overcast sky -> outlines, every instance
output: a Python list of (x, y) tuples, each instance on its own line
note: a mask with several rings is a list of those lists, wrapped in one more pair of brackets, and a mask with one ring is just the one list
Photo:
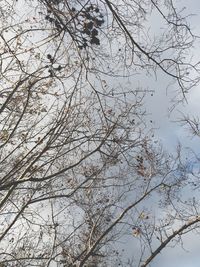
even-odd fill
[[(149, 89), (155, 89), (154, 96), (146, 99), (147, 109), (153, 119), (153, 125), (156, 129), (156, 134), (162, 141), (166, 149), (173, 150), (175, 147), (178, 141), (189, 147), (193, 148), (196, 152), (200, 152), (200, 141), (196, 138), (191, 138), (185, 128), (173, 122), (181, 118), (181, 111), (185, 114), (189, 114), (195, 117), (200, 115), (200, 87), (197, 87), (192, 90), (188, 96), (188, 104), (179, 105), (169, 118), (168, 109), (170, 107), (170, 103), (166, 99), (166, 93), (165, 86), (162, 85), (167, 82), (164, 77), (160, 76), (157, 82), (151, 84)], [(168, 248), (164, 249), (160, 255), (152, 262), (151, 267), (200, 267), (200, 255), (199, 251), (200, 247), (200, 236), (193, 234), (189, 234), (184, 237), (184, 251), (182, 247)], [(197, 14), (189, 18), (190, 23), (192, 28), (195, 33), (200, 35), (200, 0), (180, 0), (180, 6), (187, 6), (186, 13)], [(200, 58), (200, 41), (194, 53), (195, 57)], [(170, 97), (170, 92), (168, 92), (168, 100)]]
[[(178, 142), (179, 141), (185, 145), (191, 147), (197, 151), (200, 150), (200, 141), (194, 138), (192, 139), (188, 136), (188, 132), (178, 124), (174, 122), (179, 119), (182, 113), (200, 117), (200, 87), (193, 89), (188, 96), (188, 104), (180, 105), (172, 112), (170, 118), (168, 111), (171, 105), (169, 100), (171, 96), (170, 91), (168, 93), (168, 97), (166, 97), (166, 87), (168, 83), (167, 77), (161, 74), (157, 81), (153, 81), (148, 85), (149, 89), (155, 91), (152, 97), (148, 95), (145, 100), (146, 102), (147, 113), (149, 113), (149, 119), (153, 120), (152, 126), (156, 128), (155, 133), (162, 142), (165, 148), (169, 150), (173, 150)], [(200, 236), (193, 234), (189, 234), (184, 237), (184, 250), (180, 246), (173, 248), (165, 248), (162, 252), (151, 264), (152, 267), (200, 267), (200, 255), (199, 251), (200, 245)], [(195, 33), (200, 35), (200, 0), (180, 0), (180, 6), (187, 6), (185, 13), (196, 14), (196, 15), (189, 18), (192, 28)], [(135, 243), (129, 241), (129, 252), (135, 254), (136, 250)], [(200, 59), (200, 41), (199, 43), (199, 47), (196, 48), (195, 55), (199, 55)], [(144, 86), (146, 83), (145, 78), (143, 80)]]
[[(147, 111), (150, 113), (153, 120), (153, 125), (157, 130), (157, 134), (168, 148), (175, 145), (178, 141), (182, 141), (187, 145), (192, 146), (196, 149), (196, 140), (193, 140), (192, 141), (185, 128), (181, 127), (178, 123), (173, 123), (181, 118), (181, 112), (185, 114), (189, 114), (193, 116), (200, 116), (200, 110), (199, 106), (200, 100), (200, 88), (198, 87), (193, 88), (187, 96), (187, 104), (177, 106), (170, 116), (168, 111), (172, 106), (169, 101), (172, 96), (172, 91), (177, 89), (172, 87), (166, 92), (166, 87), (168, 84), (168, 77), (162, 73), (158, 76), (157, 81), (153, 81), (149, 86), (149, 90), (155, 90), (153, 97), (147, 97), (146, 100)], [(185, 14), (194, 14), (188, 18), (191, 28), (195, 34), (200, 36), (200, 0), (178, 0), (180, 7), (186, 7)], [(197, 43), (196, 49), (194, 51), (194, 57), (197, 61), (200, 57), (200, 39)], [(146, 84), (146, 81), (143, 82)]]

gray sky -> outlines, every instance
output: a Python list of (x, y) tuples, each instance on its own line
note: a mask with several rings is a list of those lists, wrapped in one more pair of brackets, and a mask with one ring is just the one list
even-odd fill
[(184, 250), (181, 246), (173, 248), (173, 247), (169, 248), (166, 248), (154, 261), (151, 266), (154, 267), (162, 266), (163, 267), (199, 267), (200, 265), (199, 263), (200, 261), (199, 249), (200, 245), (200, 236), (199, 236), (192, 234), (188, 234), (183, 238), (184, 244)]
[[(197, 138), (190, 138), (188, 131), (173, 121), (179, 120), (181, 116), (181, 112), (185, 114), (189, 114), (195, 117), (200, 116), (200, 87), (197, 87), (192, 90), (188, 96), (188, 104), (181, 105), (177, 106), (175, 112), (174, 110), (169, 118), (167, 109), (170, 107), (169, 101), (166, 101), (166, 93), (165, 86), (163, 86), (163, 82), (167, 84), (167, 81), (162, 77), (158, 77), (158, 81), (149, 86), (155, 87), (155, 93), (153, 97), (149, 97), (146, 99), (148, 108), (147, 110), (151, 115), (153, 119), (153, 125), (156, 129), (156, 134), (162, 141), (166, 149), (174, 150), (178, 140), (185, 145), (192, 148), (199, 153), (200, 143)], [(200, 255), (199, 251), (200, 245), (200, 235), (188, 234), (183, 238), (184, 242), (184, 249), (180, 246), (173, 248), (173, 247), (164, 249), (160, 255), (152, 262), (151, 267), (200, 267)], [(200, 34), (199, 24), (200, 25), (200, 0), (180, 0), (180, 6), (187, 6), (186, 13), (198, 14), (189, 18), (191, 27), (196, 34)], [(194, 52), (195, 56), (200, 56), (199, 45)], [(168, 95), (168, 100), (171, 94), (169, 90)]]
[[(194, 116), (200, 116), (200, 110), (199, 106), (200, 100), (200, 88), (194, 88), (188, 96), (188, 104), (178, 106), (169, 118), (168, 109), (171, 105), (169, 100), (172, 95), (169, 90), (166, 98), (166, 87), (168, 83), (167, 77), (161, 74), (156, 81), (152, 81), (148, 86), (150, 90), (156, 90), (152, 97), (147, 94), (146, 100), (147, 113), (149, 113), (149, 119), (153, 119), (153, 123), (152, 125), (155, 129), (156, 134), (163, 143), (166, 149), (173, 150), (179, 140), (181, 142), (185, 145), (192, 147), (198, 151), (200, 147), (199, 140), (190, 138), (187, 131), (176, 123), (172, 122), (179, 119), (182, 111), (185, 114), (191, 114)], [(199, 252), (200, 242), (200, 236), (193, 234), (189, 234), (184, 237), (184, 250), (179, 246), (164, 249), (160, 255), (152, 262), (151, 267), (200, 267), (200, 256)], [(195, 33), (200, 35), (200, 31), (199, 27), (200, 23), (200, 0), (179, 0), (181, 6), (186, 6), (187, 8), (185, 12), (188, 13), (198, 14), (189, 19), (193, 30)], [(138, 249), (134, 247), (132, 248), (130, 243), (129, 250), (134, 252)], [(200, 56), (200, 52), (197, 47), (195, 53)], [(145, 77), (142, 84), (146, 85)], [(134, 241), (132, 245), (134, 246)]]

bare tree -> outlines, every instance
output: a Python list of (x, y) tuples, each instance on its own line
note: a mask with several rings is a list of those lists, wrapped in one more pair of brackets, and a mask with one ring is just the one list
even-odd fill
[[(199, 82), (199, 66), (190, 59), (188, 54), (194, 43), (195, 39), (184, 17), (171, 0), (159, 2), (150, 0), (134, 1), (99, 1), (65, 0), (3, 1), (0, 8), (1, 13), (0, 44), (1, 63), (0, 100), (0, 181), (0, 226), (0, 266), (89, 266), (147, 266), (171, 240), (175, 240), (195, 225), (196, 230), (199, 222), (198, 214), (186, 212), (187, 206), (174, 205), (179, 201), (181, 188), (187, 184), (188, 176), (186, 165), (182, 162), (180, 153), (173, 157), (165, 152), (160, 145), (155, 144), (152, 132), (146, 125), (146, 114), (143, 102), (144, 95), (135, 84), (131, 84), (131, 77), (138, 73), (155, 76), (161, 71), (170, 78), (170, 82), (176, 83), (181, 99), (185, 97), (185, 93)], [(124, 258), (117, 242), (126, 235), (139, 240), (141, 245), (141, 255), (135, 255), (132, 261)], [(159, 205), (165, 212), (160, 220), (150, 212), (148, 204), (153, 199), (159, 199)], [(163, 24), (163, 29), (156, 34), (151, 27), (152, 16), (156, 16)], [(178, 228), (173, 233), (170, 229), (175, 223)]]

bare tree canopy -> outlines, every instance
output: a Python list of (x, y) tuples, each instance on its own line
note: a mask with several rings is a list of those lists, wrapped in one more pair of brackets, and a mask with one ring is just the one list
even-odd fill
[[(181, 153), (181, 146), (178, 146), (176, 155), (169, 155), (154, 139), (153, 132), (147, 124), (144, 97), (148, 92), (139, 87), (137, 81), (146, 75), (150, 79), (162, 73), (177, 90), (176, 102), (185, 99), (185, 94), (199, 82), (199, 61), (194, 62), (191, 52), (197, 38), (192, 32), (183, 13), (172, 0), (111, 0), (0, 0), (0, 194), (0, 267), (22, 266), (59, 267), (148, 266), (171, 241), (181, 242), (181, 236), (191, 230), (198, 230), (200, 218), (196, 201), (184, 200), (181, 196), (182, 188), (192, 189), (198, 185), (194, 180), (199, 176), (189, 169)], [(131, 237), (140, 249), (129, 258), (118, 243), (126, 236)], [(198, 122), (185, 117), (182, 122), (191, 124), (198, 134)], [(163, 211), (156, 215), (150, 208), (151, 201), (155, 201), (155, 209)]]

